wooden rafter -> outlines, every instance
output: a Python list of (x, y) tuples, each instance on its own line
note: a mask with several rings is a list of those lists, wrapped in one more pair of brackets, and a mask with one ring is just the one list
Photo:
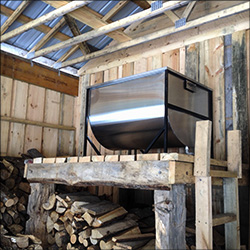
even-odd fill
[[(14, 11), (7, 7), (3, 5), (0, 5), (0, 9), (1, 13), (2, 14), (8, 17), (11, 16)], [(33, 27), (37, 30), (43, 33), (47, 34), (52, 28), (43, 24), (40, 25), (35, 27)], [(16, 22), (17, 21), (24, 24), (28, 23), (34, 20), (22, 14), (17, 18)], [(57, 39), (61, 41), (66, 41), (64, 40), (70, 39), (70, 37), (60, 32), (58, 32), (53, 36)]]
[(64, 26), (66, 22), (64, 18), (63, 18), (47, 33), (46, 33), (44, 37), (28, 52), (32, 52), (37, 50), (43, 47), (57, 32)]
[[(181, 31), (194, 27), (202, 25), (202, 24), (214, 21), (220, 18), (226, 17), (249, 9), (249, 7), (248, 3), (244, 3), (230, 8), (225, 11), (226, 10), (224, 10), (214, 13), (208, 15), (188, 22), (187, 23), (186, 25), (179, 28), (171, 27), (150, 34), (143, 37), (136, 38), (131, 41), (120, 44), (115, 45), (111, 47), (106, 48), (100, 51), (95, 52), (88, 55), (71, 60), (56, 66), (56, 68), (60, 68), (75, 64), (81, 62), (85, 61), (105, 55), (120, 50), (124, 49), (143, 43), (162, 37)], [(84, 72), (84, 68), (83, 68), (79, 70), (79, 74), (83, 74)]]
[(57, 64), (58, 63), (62, 62), (66, 60), (77, 51), (80, 47), (79, 45), (76, 45), (73, 47), (64, 54), (57, 60), (53, 66)]
[(32, 59), (41, 56), (45, 55), (51, 52), (56, 51), (63, 48), (75, 45), (81, 42), (86, 41), (99, 36), (118, 29), (125, 26), (129, 25), (137, 21), (142, 20), (149, 19), (147, 18), (153, 17), (162, 13), (170, 9), (176, 8), (186, 4), (186, 1), (170, 1), (163, 4), (163, 7), (153, 11), (149, 10), (145, 10), (139, 13), (124, 18), (112, 23), (98, 29), (91, 31), (68, 40), (49, 47), (28, 55), (27, 55), (29, 59)]
[(151, 6), (148, 2), (148, 1), (134, 0), (131, 1), (133, 2), (140, 7), (145, 10), (145, 9), (149, 9)]
[(192, 11), (195, 6), (197, 1), (191, 1), (188, 5), (184, 11), (182, 15), (182, 18), (185, 18), (187, 20)]
[(36, 19), (31, 22), (21, 26), (5, 34), (1, 37), (1, 42), (3, 42), (24, 32), (32, 28), (44, 23), (55, 19), (56, 18), (68, 13), (85, 5), (90, 2), (88, 1), (73, 1), (64, 6), (63, 6), (44, 15), (39, 18)]
[(107, 21), (109, 20), (116, 14), (126, 5), (128, 4), (129, 0), (123, 0), (125, 1), (120, 1), (104, 16), (103, 16), (102, 20)]
[(170, 10), (163, 13), (166, 15), (167, 15), (170, 20), (174, 23), (180, 19), (173, 11)]
[[(83, 8), (73, 11), (69, 14), (70, 16), (94, 29), (96, 29), (107, 25), (109, 23), (101, 19), (104, 17), (98, 13), (97, 13), (86, 6), (83, 7)], [(120, 42), (131, 40), (132, 39), (121, 30), (117, 30), (107, 34), (108, 36), (117, 41)], [(61, 7), (68, 3), (68, 1), (46, 1), (48, 0), (44, 1), (44, 2), (51, 5), (52, 7), (57, 8)]]
[[(65, 19), (74, 37), (75, 36), (81, 35), (81, 33), (75, 21), (71, 16), (67, 15), (65, 15)], [(83, 42), (79, 44), (79, 47), (83, 54), (84, 55), (89, 54), (91, 52), (87, 44), (85, 43), (87, 42)]]
[(21, 14), (28, 5), (29, 5), (30, 1), (31, 0), (26, 0), (28, 1), (23, 1), (12, 14), (5, 22), (1, 27), (1, 34), (2, 36), (5, 32), (11, 25)]

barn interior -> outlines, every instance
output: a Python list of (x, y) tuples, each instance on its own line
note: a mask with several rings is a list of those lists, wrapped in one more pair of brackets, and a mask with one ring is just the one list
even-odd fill
[[(99, 1), (1, 1), (1, 207), (1, 249), (8, 249), (149, 249), (250, 249), (249, 176), (250, 135), (249, 8), (249, 1), (149, 1), (145, 0)], [(180, 76), (184, 84), (184, 90), (170, 88), (178, 83), (163, 77), (162, 86), (154, 75), (162, 74)], [(125, 111), (118, 114), (129, 116), (137, 130), (133, 130), (117, 115), (124, 106)], [(195, 97), (196, 108), (186, 108), (185, 93)], [(101, 108), (99, 118), (112, 111), (115, 115), (96, 122), (97, 114)], [(150, 105), (158, 105), (159, 95), (161, 102), (160, 116), (157, 109), (150, 110)], [(192, 122), (184, 123), (186, 113), (195, 118)], [(183, 113), (179, 120), (172, 115), (174, 111)], [(200, 87), (209, 93), (207, 99), (199, 91)], [(132, 108), (140, 108), (133, 118)], [(120, 119), (121, 123), (114, 125), (113, 119)], [(146, 85), (147, 80), (138, 81), (144, 77), (151, 78)], [(144, 107), (147, 118), (141, 116)], [(93, 109), (96, 98), (98, 110)], [(158, 123), (145, 123), (147, 119)], [(190, 144), (184, 138), (191, 138)], [(209, 110), (201, 114), (202, 109)]]

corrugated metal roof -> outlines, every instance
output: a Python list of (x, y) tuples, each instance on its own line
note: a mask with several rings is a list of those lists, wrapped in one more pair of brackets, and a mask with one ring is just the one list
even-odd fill
[[(31, 29), (23, 33), (6, 41), (6, 43), (15, 47), (28, 51), (34, 47), (38, 42), (45, 34), (35, 29)], [(55, 9), (47, 4), (41, 1), (31, 1), (28, 7), (24, 10), (22, 14), (32, 19), (38, 18)], [(102, 15), (106, 15), (119, 1), (108, 1), (102, 0), (100, 1), (94, 1), (89, 4), (88, 3), (88, 7)], [(130, 2), (114, 16), (110, 20), (115, 21), (125, 17), (141, 11), (142, 9), (132, 2)], [(97, 49), (102, 49), (112, 41), (112, 39), (106, 35), (102, 35), (102, 36), (91, 39), (86, 43)], [(53, 52), (45, 56), (50, 59), (56, 61), (71, 48), (66, 48), (55, 52)], [(15, 10), (19, 6), (22, 1), (5, 1), (1, 0), (1, 4), (13, 10)], [(82, 34), (92, 30), (92, 28), (76, 20), (79, 29)], [(60, 32), (70, 37), (73, 37), (71, 31), (67, 25), (64, 25), (60, 30)], [(18, 27), (22, 26), (22, 23), (15, 21), (8, 29), (6, 32), (13, 30)], [(51, 38), (44, 47), (47, 47), (55, 44), (60, 42), (62, 42), (55, 38)], [(61, 18), (62, 17), (60, 17), (44, 24), (50, 27), (54, 27)], [(67, 60), (82, 56), (82, 52), (78, 50)], [(1, 13), (1, 27), (8, 18)], [(72, 66), (78, 69), (83, 66), (87, 62), (83, 62)]]

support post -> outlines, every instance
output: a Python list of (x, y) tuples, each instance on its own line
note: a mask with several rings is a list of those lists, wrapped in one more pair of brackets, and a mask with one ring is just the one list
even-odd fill
[(83, 155), (83, 151), (84, 143), (86, 139), (85, 136), (86, 122), (85, 117), (86, 119), (87, 97), (87, 89), (86, 89), (89, 84), (90, 78), (90, 76), (91, 75), (87, 74), (82, 76), (79, 79), (79, 85), (78, 96), (76, 100), (75, 117), (76, 137), (76, 153), (79, 157)]
[[(48, 184), (32, 183), (30, 184), (31, 188), (31, 193), (29, 196), (28, 206), (27, 209), (27, 213), (30, 217), (28, 221), (26, 223), (26, 228), (25, 233), (28, 234), (33, 235), (37, 237), (42, 241), (42, 245), (45, 250), (48, 244), (46, 234), (47, 236), (46, 225), (48, 214), (49, 216), (48, 211), (44, 210), (42, 205), (47, 202), (51, 194), (55, 193), (55, 185), (53, 184)], [(35, 160), (34, 158), (34, 163), (42, 163), (42, 158), (36, 158)]]
[(185, 185), (181, 184), (176, 184), (171, 186), (171, 191), (166, 191), (158, 190), (154, 191), (155, 220), (156, 236), (156, 245), (155, 249), (186, 249), (185, 233), (186, 219), (185, 194)]
[(213, 249), (212, 219), (212, 190), (210, 172), (210, 166), (211, 144), (211, 129), (212, 125), (211, 121), (200, 121), (196, 123), (196, 128), (195, 155), (194, 169), (195, 183), (195, 193), (196, 215), (196, 249)]
[(241, 161), (242, 163), (241, 142), (241, 131), (236, 130), (234, 131), (228, 131), (228, 170), (231, 171), (238, 172), (238, 178), (230, 178), (224, 178), (223, 182), (224, 198), (224, 213), (232, 213), (236, 215), (236, 221), (225, 224), (225, 249), (240, 249), (240, 235), (239, 212), (239, 207), (238, 184), (238, 179), (241, 178), (242, 172), (242, 166)]

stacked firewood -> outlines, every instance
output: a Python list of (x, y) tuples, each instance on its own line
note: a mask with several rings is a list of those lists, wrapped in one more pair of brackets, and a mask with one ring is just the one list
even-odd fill
[(14, 158), (11, 160), (2, 159), (0, 162), (0, 177), (1, 181), (0, 185), (1, 189), (0, 212), (1, 236), (1, 247), (8, 249), (41, 249), (41, 241), (35, 237), (31, 235), (24, 235), (25, 229), (25, 224), (29, 217), (27, 214), (28, 197), (30, 193), (30, 186), (28, 182), (23, 178), (24, 164), (23, 160)]
[[(152, 223), (146, 227), (147, 224), (135, 213), (129, 213), (122, 207), (109, 201), (104, 200), (99, 197), (92, 195), (87, 192), (83, 192), (79, 193), (62, 194), (58, 195), (54, 194), (50, 196), (48, 202), (43, 204), (43, 208), (49, 212), (46, 225), (48, 235), (47, 239), (50, 246), (49, 249), (85, 249), (89, 250), (106, 249), (138, 249), (143, 246), (147, 247), (141, 249), (147, 249), (154, 244), (154, 227), (152, 227)], [(141, 223), (145, 233), (143, 233), (139, 227)]]

